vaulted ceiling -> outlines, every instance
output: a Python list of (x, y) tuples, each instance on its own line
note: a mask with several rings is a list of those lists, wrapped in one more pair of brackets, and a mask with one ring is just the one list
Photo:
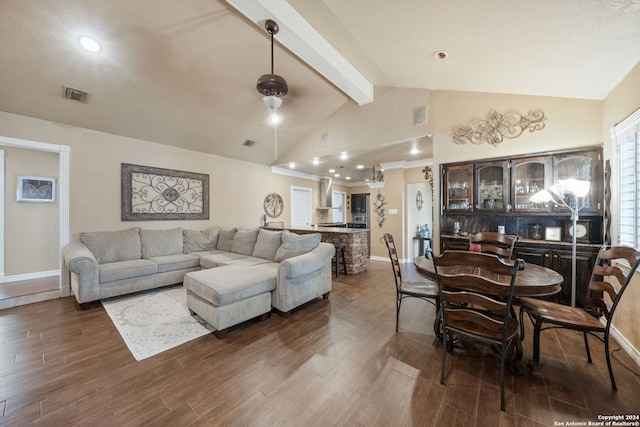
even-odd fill
[[(266, 123), (267, 111), (254, 85), (259, 75), (270, 72), (269, 34), (223, 0), (0, 0), (0, 110), (9, 112), (185, 148), (266, 165), (274, 164), (274, 130)], [(393, 2), (382, 0), (289, 0), (289, 4), (374, 86), (507, 93), (592, 99), (602, 99), (640, 60), (640, 3), (636, 0), (540, 0), (536, 1), (406, 0)], [(278, 129), (278, 152), (285, 153), (352, 99), (305, 63), (276, 42), (275, 72), (288, 80), (290, 91), (280, 109), (285, 120)], [(356, 155), (370, 164), (374, 162), (408, 160), (405, 148), (394, 150), (382, 145)], [(85, 52), (78, 46), (78, 38), (84, 34), (98, 39), (103, 49), (98, 53)], [(88, 92), (87, 104), (62, 98), (63, 84)], [(449, 53), (444, 62), (433, 58), (436, 50)], [(257, 142), (250, 148), (242, 145), (247, 139)]]

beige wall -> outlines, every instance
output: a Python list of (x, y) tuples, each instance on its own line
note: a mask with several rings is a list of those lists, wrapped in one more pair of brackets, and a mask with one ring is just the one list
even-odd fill
[[(618, 180), (615, 171), (615, 151), (611, 143), (610, 132), (612, 127), (640, 108), (640, 62), (633, 69), (607, 97), (603, 103), (603, 116), (602, 137), (605, 142), (604, 148), (605, 158), (611, 158), (613, 167), (612, 180), (612, 206), (617, 206), (618, 200), (616, 191)], [(628, 288), (621, 302), (614, 324), (637, 351), (640, 351), (640, 320), (637, 314), (640, 310), (640, 273), (636, 273), (634, 279)], [(612, 233), (616, 228), (617, 224), (615, 212), (613, 218)]]
[(58, 178), (58, 154), (10, 147), (1, 147), (5, 152), (5, 243), (4, 247), (5, 261), (5, 276), (11, 276), (39, 272), (54, 271), (58, 269), (59, 259), (58, 255), (59, 239), (58, 221), (59, 213), (57, 198), (55, 203), (17, 202), (16, 198), (17, 180), (18, 175), (36, 176)]
[[(432, 94), (431, 121), (433, 125), (434, 153), (434, 206), (439, 210), (440, 202), (440, 182), (439, 165), (443, 163), (525, 154), (600, 144), (602, 143), (602, 102), (594, 100), (581, 100), (561, 98), (462, 92), (437, 91)], [(525, 131), (520, 137), (513, 139), (506, 139), (495, 147), (485, 143), (480, 145), (468, 144), (462, 146), (454, 143), (451, 136), (452, 129), (459, 125), (466, 125), (472, 120), (485, 118), (491, 109), (501, 113), (514, 111), (524, 114), (537, 109), (542, 110), (547, 118), (544, 129), (532, 133)], [(434, 247), (439, 249), (439, 235), (435, 232)], [(439, 231), (439, 214), (434, 219), (434, 228)]]
[[(313, 203), (317, 203), (318, 185), (316, 181), (273, 174), (268, 167), (180, 149), (148, 142), (0, 112), (0, 134), (10, 137), (70, 146), (70, 228), (72, 240), (82, 231), (116, 230), (135, 226), (154, 228), (178, 227), (200, 229), (213, 225), (252, 227), (260, 225), (263, 212), (263, 200), (268, 193), (276, 192), (282, 195), (285, 205), (283, 214), (277, 219), (290, 223), (290, 189), (292, 185), (311, 188)], [(120, 166), (122, 162), (142, 165), (210, 174), (210, 221), (143, 221), (139, 222), (121, 221), (120, 200)], [(7, 245), (14, 244), (7, 240)]]

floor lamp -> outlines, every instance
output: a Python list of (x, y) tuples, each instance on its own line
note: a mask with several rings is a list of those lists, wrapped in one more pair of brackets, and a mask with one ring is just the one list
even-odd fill
[[(566, 180), (561, 180), (548, 189), (541, 190), (533, 195), (529, 200), (534, 203), (545, 203), (552, 202), (557, 205), (561, 206), (570, 210), (572, 223), (572, 261), (571, 296), (571, 306), (575, 308), (576, 290), (576, 225), (579, 218), (579, 212), (584, 206), (584, 199), (590, 190), (590, 181), (571, 179)], [(571, 194), (574, 198), (575, 202), (575, 206), (570, 206), (565, 200), (565, 194)]]

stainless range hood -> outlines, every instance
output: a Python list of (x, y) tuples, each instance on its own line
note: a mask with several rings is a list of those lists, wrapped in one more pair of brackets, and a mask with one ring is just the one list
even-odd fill
[(320, 178), (319, 185), (319, 194), (318, 209), (332, 209), (332, 182), (331, 178), (324, 177)]

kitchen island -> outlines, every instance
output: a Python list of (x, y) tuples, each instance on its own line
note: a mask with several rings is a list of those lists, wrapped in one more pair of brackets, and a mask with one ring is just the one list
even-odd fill
[(345, 245), (346, 274), (356, 274), (367, 270), (369, 257), (369, 248), (368, 243), (369, 233), (369, 229), (312, 226), (304, 227), (283, 227), (279, 225), (267, 225), (262, 228), (273, 230), (287, 230), (299, 234), (321, 233), (321, 241), (337, 245)]

